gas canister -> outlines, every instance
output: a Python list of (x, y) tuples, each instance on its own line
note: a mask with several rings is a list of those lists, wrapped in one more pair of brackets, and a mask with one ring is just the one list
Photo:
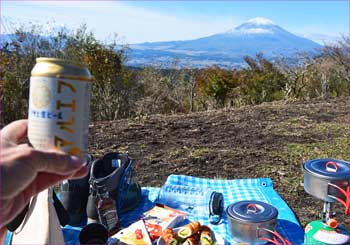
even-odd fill
[(340, 245), (349, 244), (350, 238), (350, 234), (344, 226), (340, 225), (334, 228), (330, 227), (329, 225), (325, 223), (321, 220), (317, 220), (309, 223), (305, 228), (305, 239), (304, 244), (308, 244), (311, 245), (315, 244), (326, 245), (331, 244)]

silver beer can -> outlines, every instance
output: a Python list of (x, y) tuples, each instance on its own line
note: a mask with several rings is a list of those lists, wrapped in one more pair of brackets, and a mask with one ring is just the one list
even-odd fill
[(93, 78), (89, 71), (85, 66), (71, 61), (54, 58), (36, 58), (36, 64), (31, 72), (28, 119), (28, 137), (30, 142), (34, 148), (45, 150), (55, 149), (80, 157), (85, 163), (87, 160), (88, 129), (90, 108), (90, 99), (91, 83)]

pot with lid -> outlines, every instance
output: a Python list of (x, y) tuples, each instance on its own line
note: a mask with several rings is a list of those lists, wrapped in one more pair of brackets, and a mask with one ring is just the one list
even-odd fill
[[(232, 204), (227, 207), (226, 212), (228, 223), (228, 230), (232, 238), (242, 243), (257, 244), (264, 244), (267, 242), (271, 242), (274, 244), (281, 244), (286, 245), (291, 243), (286, 240), (279, 234), (276, 231), (278, 211), (276, 208), (269, 204), (259, 201), (255, 201), (252, 200), (248, 201), (243, 201), (237, 202)], [(279, 239), (281, 243), (277, 240)]]
[[(304, 173), (304, 188), (307, 193), (313, 196), (326, 202), (334, 202), (338, 201), (347, 207), (350, 202), (350, 163), (343, 161), (332, 159), (314, 159), (306, 162), (303, 167)], [(349, 206), (346, 210), (346, 212), (349, 212)]]

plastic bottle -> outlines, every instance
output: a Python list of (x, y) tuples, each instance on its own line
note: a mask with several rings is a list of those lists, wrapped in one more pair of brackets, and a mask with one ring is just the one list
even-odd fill
[(190, 216), (197, 217), (208, 217), (210, 222), (213, 224), (216, 224), (220, 222), (223, 210), (224, 203), (223, 200), (223, 195), (208, 188), (202, 188), (198, 186), (177, 185), (165, 184), (160, 189), (157, 201), (159, 203), (179, 210), (184, 211)]

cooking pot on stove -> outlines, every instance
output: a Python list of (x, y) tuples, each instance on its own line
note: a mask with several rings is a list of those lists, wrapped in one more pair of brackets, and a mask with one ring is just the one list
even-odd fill
[[(228, 230), (232, 238), (242, 243), (255, 244), (265, 244), (266, 242), (270, 242), (274, 244), (282, 244), (286, 245), (291, 243), (286, 240), (279, 234), (275, 231), (277, 223), (278, 210), (271, 205), (260, 201), (254, 201), (242, 201), (232, 204), (227, 207), (226, 212), (228, 223)], [(277, 240), (278, 238), (281, 242), (281, 243)]]
[[(350, 163), (343, 161), (332, 159), (317, 159), (313, 160), (310, 160), (305, 163), (303, 167), (304, 173), (304, 188), (306, 192), (313, 196), (326, 202), (333, 202), (340, 201), (344, 206), (350, 206)], [(347, 212), (349, 212), (349, 207), (348, 208)]]

